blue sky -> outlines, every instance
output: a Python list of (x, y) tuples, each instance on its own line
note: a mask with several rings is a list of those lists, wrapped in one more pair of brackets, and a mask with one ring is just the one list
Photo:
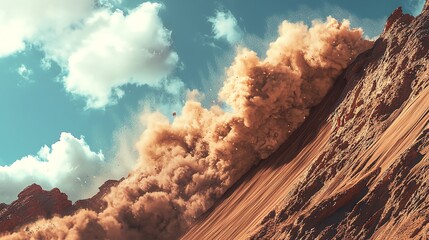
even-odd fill
[[(354, 26), (362, 27), (369, 38), (376, 37), (383, 28), (385, 20), (395, 8), (402, 5), (406, 12), (417, 14), (424, 1), (384, 1), (380, 0), (346, 1), (337, 0), (325, 1), (258, 1), (254, 0), (238, 1), (211, 1), (169, 0), (159, 1), (157, 7), (141, 9), (143, 1), (131, 0), (103, 0), (101, 6), (89, 6), (93, 1), (79, 0), (70, 6), (50, 6), (50, 0), (33, 1), (49, 9), (49, 14), (59, 11), (46, 21), (32, 22), (31, 12), (44, 13), (44, 7), (31, 8), (28, 4), (0, 3), (0, 19), (10, 25), (0, 28), (1, 36), (12, 36), (0, 51), (0, 166), (7, 166), (27, 156), (32, 156), (41, 161), (48, 159), (41, 149), (45, 145), (54, 153), (52, 144), (59, 142), (61, 136), (64, 141), (74, 142), (80, 146), (89, 147), (81, 154), (96, 158), (102, 154), (100, 161), (113, 161), (119, 150), (117, 136), (124, 134), (132, 135), (132, 125), (140, 111), (160, 111), (169, 116), (175, 111), (179, 111), (187, 89), (198, 89), (206, 95), (205, 101), (207, 105), (217, 98), (216, 94), (221, 82), (224, 69), (232, 60), (236, 45), (246, 46), (263, 55), (269, 41), (275, 38), (278, 25), (282, 20), (309, 22), (315, 18), (324, 18), (329, 15), (339, 18), (349, 18)], [(122, 50), (106, 51), (119, 44), (133, 44), (137, 47), (149, 49), (149, 57), (138, 51), (128, 51), (126, 56), (121, 56)], [(97, 21), (108, 26), (99, 31)], [(61, 19), (54, 24), (51, 19)], [(8, 179), (0, 176), (0, 182)], [(73, 11), (74, 6), (80, 11)], [(133, 19), (127, 17), (136, 15)]]

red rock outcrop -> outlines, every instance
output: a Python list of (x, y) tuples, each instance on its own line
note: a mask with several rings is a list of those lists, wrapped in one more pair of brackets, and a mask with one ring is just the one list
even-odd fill
[(81, 209), (89, 209), (98, 212), (102, 210), (106, 207), (106, 203), (102, 200), (106, 194), (110, 192), (110, 188), (117, 185), (122, 179), (118, 180), (108, 180), (99, 188), (99, 192), (92, 197), (88, 199), (76, 201), (73, 205), (66, 194), (61, 192), (58, 188), (55, 188), (50, 191), (45, 191), (38, 184), (33, 184), (24, 189), (18, 196), (18, 199), (13, 202), (9, 205), (2, 203), (0, 205), (0, 233), (13, 231), (28, 223), (33, 222), (40, 218), (50, 218), (56, 215), (64, 216), (69, 215)]
[(0, 212), (7, 207), (8, 207), (8, 205), (4, 203), (0, 203)]
[(0, 208), (0, 232), (8, 231), (12, 231), (18, 226), (34, 221), (41, 217), (46, 218), (52, 217), (54, 215), (65, 215), (71, 213), (72, 206), (72, 202), (68, 200), (67, 194), (61, 193), (59, 189), (55, 188), (50, 191), (44, 191), (39, 185), (33, 184), (24, 189), (18, 196), (18, 199), (11, 203), (10, 205), (2, 204)]
[(384, 32), (371, 49), (361, 54), (338, 79), (336, 85), (328, 97), (315, 109), (307, 120), (277, 152), (250, 172), (227, 193), (219, 203), (215, 206), (184, 235), (182, 239), (429, 239), (429, 43), (429, 1), (427, 1), (424, 12), (415, 18), (397, 9), (389, 19)]
[(75, 210), (82, 209), (88, 209), (96, 211), (94, 212), (99, 212), (106, 208), (107, 204), (103, 199), (110, 191), (111, 187), (118, 185), (118, 183), (125, 179), (123, 178), (119, 180), (110, 180), (106, 181), (103, 185), (99, 187), (99, 192), (89, 199), (79, 200), (75, 202), (74, 207)]

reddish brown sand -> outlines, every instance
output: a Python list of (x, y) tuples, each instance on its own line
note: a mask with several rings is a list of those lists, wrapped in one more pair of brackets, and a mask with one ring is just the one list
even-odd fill
[(360, 55), (339, 79), (331, 93), (312, 113), (309, 118), (270, 159), (253, 169), (228, 191), (226, 195), (185, 234), (181, 239), (393, 239), (429, 239), (429, 155), (425, 155), (429, 150), (429, 6), (427, 2), (425, 13), (415, 19), (408, 15), (403, 15), (399, 8), (389, 19), (385, 31), (372, 49)]

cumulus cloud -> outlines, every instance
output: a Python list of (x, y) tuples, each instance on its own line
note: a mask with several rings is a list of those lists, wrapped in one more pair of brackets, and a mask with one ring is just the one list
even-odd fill
[(68, 70), (68, 74), (63, 79), (66, 90), (77, 95), (84, 96), (87, 100), (87, 108), (102, 108), (109, 104), (113, 104), (125, 93), (119, 88), (127, 84), (159, 86), (163, 80), (167, 78), (178, 62), (178, 55), (170, 49), (170, 32), (164, 28), (158, 15), (161, 5), (157, 4), (144, 3), (126, 15), (120, 11), (111, 12), (107, 10), (99, 11), (86, 20), (80, 28), (74, 29), (67, 29), (66, 33), (62, 33), (63, 38), (59, 39), (46, 38), (42, 41), (46, 43), (43, 47), (48, 57), (59, 63), (64, 68)]
[(99, 2), (92, 0), (80, 0), (71, 2), (42, 0), (28, 2), (20, 1), (0, 1), (0, 8), (0, 34), (5, 37), (0, 46), (0, 56), (6, 56), (16, 52), (24, 50), (27, 45), (33, 45), (45, 52), (45, 57), (41, 65), (48, 69), (50, 61), (54, 61), (62, 68), (64, 76), (62, 79), (66, 90), (71, 93), (86, 98), (87, 108), (103, 108), (108, 105), (114, 104), (125, 94), (121, 87), (128, 84), (139, 86), (145, 84), (156, 87), (162, 85), (176, 66), (179, 57), (171, 48), (170, 38), (171, 32), (164, 27), (158, 13), (163, 5), (147, 2), (125, 13), (119, 10), (113, 10), (108, 7), (121, 1), (103, 1)]
[(208, 19), (208, 20), (212, 25), (212, 29), (215, 39), (219, 40), (220, 39), (226, 40), (230, 44), (235, 44), (240, 41), (243, 35), (243, 31), (241, 29), (238, 25), (237, 20), (234, 16), (230, 11), (223, 12), (221, 11), (217, 11), (215, 16)]
[(0, 1), (0, 34), (2, 38), (0, 46), (0, 58), (25, 49), (28, 42), (34, 41), (35, 37), (40, 34), (45, 32), (63, 28), (72, 24), (88, 16), (94, 8), (94, 0), (61, 1), (41, 0), (31, 1), (18, 0), (14, 1)]
[(200, 96), (196, 91), (189, 92), (188, 100), (179, 115), (172, 122), (160, 113), (145, 114), (141, 118), (146, 128), (137, 142), (139, 164), (105, 199), (109, 206), (101, 213), (84, 210), (70, 217), (42, 220), (9, 237), (10, 239), (43, 238), (102, 239), (107, 236), (111, 239), (175, 239), (202, 214), (238, 179), (254, 164), (272, 154), (308, 116), (310, 109), (321, 101), (342, 71), (358, 54), (371, 46), (371, 42), (362, 39), (362, 30), (350, 29), (349, 21), (339, 22), (330, 17), (325, 22), (314, 21), (311, 29), (302, 23), (283, 22), (279, 29), (279, 37), (271, 43), (264, 59), (260, 59), (255, 52), (247, 49), (239, 50), (233, 64), (227, 71), (227, 77), (219, 94), (220, 101), (230, 106), (232, 111), (224, 111), (221, 106), (214, 105), (210, 108), (204, 108), (199, 100)]
[(25, 80), (30, 81), (30, 78), (33, 73), (33, 70), (29, 69), (26, 65), (22, 64), (21, 65), (17, 70), (17, 73)]
[(36, 155), (30, 155), (18, 160), (9, 166), (0, 166), (0, 182), (3, 183), (0, 189), (0, 202), (4, 202), (9, 203), (16, 198), (19, 192), (27, 186), (36, 183), (40, 185), (45, 189), (50, 189), (57, 187), (67, 194), (73, 201), (86, 197), (85, 193), (91, 192), (89, 188), (92, 182), (101, 175), (105, 165), (104, 156), (102, 152), (93, 152), (82, 137), (77, 139), (69, 133), (62, 133), (59, 140), (50, 147), (46, 146), (42, 147)]

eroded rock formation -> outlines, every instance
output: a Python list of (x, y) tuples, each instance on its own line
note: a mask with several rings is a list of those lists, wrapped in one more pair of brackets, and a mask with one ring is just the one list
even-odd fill
[(110, 188), (117, 185), (122, 179), (118, 180), (108, 180), (99, 188), (99, 192), (89, 199), (79, 200), (74, 204), (69, 200), (67, 195), (63, 193), (57, 188), (47, 191), (43, 190), (39, 185), (33, 184), (24, 189), (18, 196), (18, 199), (13, 202), (9, 205), (2, 203), (0, 205), (0, 233), (13, 231), (28, 223), (33, 222), (40, 218), (50, 218), (54, 216), (62, 216), (69, 215), (81, 209), (89, 209), (98, 212), (106, 208), (106, 203), (102, 200), (106, 194), (110, 193)]

